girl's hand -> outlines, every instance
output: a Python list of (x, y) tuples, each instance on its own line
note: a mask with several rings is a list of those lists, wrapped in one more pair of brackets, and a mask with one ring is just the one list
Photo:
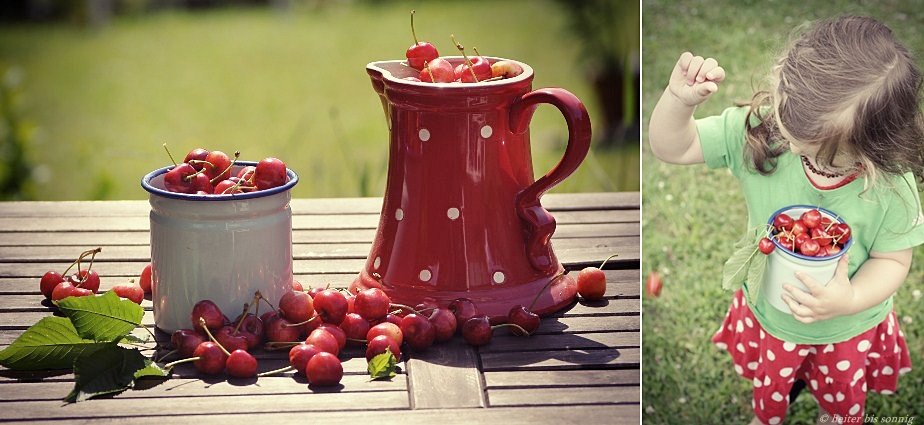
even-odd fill
[(725, 79), (725, 70), (719, 66), (716, 60), (712, 58), (705, 59), (700, 56), (695, 56), (689, 52), (684, 52), (677, 62), (670, 78), (669, 87), (670, 92), (682, 103), (688, 106), (694, 106), (703, 102), (718, 90), (718, 85)]
[(790, 308), (795, 319), (803, 323), (811, 323), (854, 313), (854, 290), (848, 277), (848, 255), (845, 254), (839, 259), (834, 277), (825, 286), (803, 272), (796, 272), (796, 277), (809, 289), (810, 293), (787, 283), (782, 284), (784, 289), (793, 295), (783, 293), (782, 297), (784, 301)]

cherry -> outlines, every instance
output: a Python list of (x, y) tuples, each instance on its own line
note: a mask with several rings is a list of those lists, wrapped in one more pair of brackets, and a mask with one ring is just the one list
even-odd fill
[(596, 301), (604, 298), (606, 287), (606, 277), (603, 271), (599, 268), (590, 266), (583, 269), (578, 273), (577, 282), (578, 294), (587, 301)]
[(88, 296), (93, 295), (93, 292), (88, 289), (75, 286), (69, 281), (64, 281), (56, 286), (53, 290), (51, 300), (54, 301), (59, 301), (65, 298), (73, 296)]
[(455, 74), (453, 66), (448, 60), (441, 58), (436, 58), (431, 61), (426, 62), (424, 68), (421, 70), (418, 78), (423, 82), (431, 83), (449, 83), (455, 81)]
[(377, 321), (386, 317), (389, 311), (391, 301), (387, 294), (381, 289), (377, 287), (372, 287), (355, 294), (354, 308), (357, 313), (370, 322)]
[(662, 282), (660, 274), (658, 271), (651, 271), (648, 276), (646, 280), (646, 292), (650, 295), (654, 297), (658, 297), (660, 295), (662, 287)]
[(802, 233), (808, 233), (809, 229), (801, 218), (794, 221), (791, 232), (794, 236)]
[(851, 238), (852, 232), (850, 226), (845, 223), (836, 223), (832, 228), (831, 232), (833, 236), (837, 239), (837, 242), (843, 245)]
[(235, 194), (251, 192), (257, 189), (255, 187), (243, 181), (237, 177), (229, 177), (228, 179), (222, 180), (215, 185), (213, 190), (209, 193), (218, 194)]
[(340, 346), (336, 337), (330, 332), (328, 330), (319, 328), (312, 331), (303, 343), (314, 345), (322, 351), (330, 353), (335, 355), (339, 354)]
[(253, 176), (253, 182), (258, 190), (263, 190), (284, 185), (288, 181), (286, 164), (278, 158), (269, 157), (261, 160), (256, 166)]
[(803, 242), (800, 250), (802, 255), (809, 256), (814, 256), (818, 253), (821, 248), (820, 244), (816, 241), (812, 239), (808, 239)]
[(120, 297), (128, 299), (133, 302), (140, 305), (144, 299), (144, 290), (140, 286), (132, 284), (117, 284), (112, 287), (112, 291)]
[(338, 384), (343, 376), (343, 367), (338, 357), (334, 354), (322, 351), (316, 354), (309, 359), (306, 365), (305, 373), (308, 379), (310, 385), (323, 386), (333, 386)]
[[(212, 150), (207, 156), (205, 160), (206, 162), (202, 171), (214, 182), (219, 182), (230, 177), (230, 171), (232, 164), (231, 157), (225, 152), (217, 150)], [(239, 153), (235, 153), (235, 157), (239, 156)]]
[(491, 64), (492, 77), (511, 78), (522, 74), (524, 71), (521, 65), (513, 61), (507, 60), (500, 60)]
[(472, 346), (481, 346), (490, 343), (493, 335), (493, 330), (488, 316), (483, 314), (470, 318), (462, 323), (461, 330), (464, 340)]
[(306, 369), (308, 361), (315, 355), (321, 351), (319, 348), (313, 345), (304, 343), (301, 343), (291, 348), (289, 352), (289, 361), (292, 367), (296, 369), (296, 371), (302, 374), (306, 374)]
[(152, 264), (148, 263), (143, 269), (140, 275), (139, 281), (139, 285), (145, 293), (152, 293)]
[(449, 303), (448, 309), (455, 315), (457, 324), (461, 325), (470, 319), (480, 314), (480, 312), (474, 302), (467, 298), (458, 298)]
[(478, 56), (474, 59), (470, 59), (466, 54), (463, 46), (455, 40), (454, 35), (451, 35), (452, 42), (463, 56), (464, 62), (454, 69), (454, 78), (464, 83), (474, 83), (491, 78), (492, 74), (491, 67), (488, 61), (482, 57)]
[(296, 342), (301, 338), (302, 332), (302, 328), (295, 326), (289, 321), (281, 317), (274, 317), (264, 324), (264, 334), (267, 341), (281, 343)]
[(368, 332), (370, 328), (369, 322), (357, 313), (347, 313), (339, 326), (345, 334), (347, 340), (357, 342), (361, 340), (365, 341)]
[(171, 344), (179, 353), (185, 357), (192, 357), (195, 349), (200, 344), (209, 340), (204, 335), (192, 329), (180, 329), (175, 331), (171, 335)]
[(243, 167), (238, 171), (237, 178), (241, 181), (245, 182), (252, 183), (254, 173), (257, 167), (252, 165), (248, 165)]
[(301, 323), (309, 320), (314, 314), (313, 302), (311, 296), (304, 292), (296, 291), (292, 290), (285, 293), (279, 300), (279, 309), (282, 313), (283, 317), (292, 323)]
[(304, 287), (303, 286), (298, 280), (294, 279), (293, 278), (292, 285), (292, 290), (303, 292), (304, 291)]
[(234, 349), (227, 358), (225, 364), (225, 368), (229, 375), (236, 378), (250, 378), (255, 376), (256, 374), (258, 364), (256, 358), (244, 349)]
[(366, 335), (366, 340), (369, 341), (380, 335), (386, 335), (400, 346), (404, 340), (404, 336), (401, 327), (394, 323), (385, 321), (387, 322), (382, 322), (375, 325), (370, 328)]
[(194, 328), (199, 328), (200, 324), (200, 318), (205, 320), (205, 326), (209, 329), (219, 329), (226, 323), (225, 316), (217, 305), (212, 300), (199, 300), (193, 307), (190, 317)]
[(429, 320), (434, 329), (434, 338), (435, 342), (444, 342), (450, 340), (457, 331), (457, 320), (455, 314), (447, 308), (436, 308), (430, 313)]
[(71, 282), (75, 286), (89, 290), (94, 293), (98, 292), (100, 285), (100, 278), (97, 272), (88, 268), (88, 269), (81, 270), (71, 275), (67, 276), (67, 280)]
[(321, 319), (326, 323), (338, 325), (343, 321), (348, 309), (348, 304), (347, 297), (340, 291), (332, 289), (323, 289), (313, 296), (314, 307)]
[(761, 253), (768, 255), (775, 249), (775, 245), (769, 237), (764, 237), (759, 240), (758, 244), (758, 248)]
[(508, 323), (516, 324), (519, 327), (510, 327), (510, 332), (515, 335), (522, 336), (527, 336), (533, 334), (539, 326), (541, 322), (541, 318), (536, 314), (523, 305), (517, 304), (508, 312), (507, 319)]
[(57, 285), (65, 281), (64, 277), (60, 276), (62, 275), (57, 272), (53, 271), (47, 271), (42, 277), (40, 281), (40, 290), (43, 295), (48, 299), (52, 299), (52, 293)]
[(249, 345), (247, 337), (233, 326), (229, 325), (224, 325), (215, 332), (215, 338), (218, 343), (229, 351), (242, 350), (246, 351)]
[(194, 358), (199, 358), (193, 361), (193, 363), (197, 370), (205, 374), (212, 375), (220, 373), (225, 369), (227, 356), (220, 346), (216, 343), (211, 341), (204, 341), (197, 346), (193, 352)]
[(789, 251), (794, 251), (794, 237), (792, 233), (788, 232), (779, 232), (775, 237), (780, 246)]
[(793, 241), (793, 246), (792, 251), (801, 250), (803, 243), (808, 240), (813, 238), (807, 233), (801, 233), (796, 235)]
[(324, 330), (330, 333), (334, 337), (338, 344), (340, 351), (346, 346), (347, 338), (345, 331), (339, 327), (339, 326), (327, 323), (321, 323), (315, 330)]
[(820, 226), (811, 230), (812, 239), (816, 240), (821, 246), (826, 246), (831, 245), (834, 239), (833, 235), (829, 234), (830, 233)]
[(388, 335), (379, 335), (368, 341), (366, 352), (366, 358), (368, 362), (377, 355), (384, 353), (389, 349), (394, 356), (397, 362), (400, 362), (401, 358), (400, 344), (393, 340)]
[(239, 316), (235, 321), (237, 324), (238, 332), (243, 335), (247, 342), (247, 349), (249, 350), (257, 347), (262, 343), (264, 335), (264, 325), (261, 319), (255, 315), (250, 313), (247, 313), (242, 316)]
[(773, 225), (774, 229), (778, 231), (788, 230), (792, 230), (793, 225), (794, 221), (792, 217), (785, 213), (780, 213), (774, 218)]
[(414, 44), (409, 47), (406, 52), (406, 57), (408, 61), (408, 65), (418, 70), (423, 70), (425, 63), (430, 62), (439, 57), (439, 54), (437, 50), (431, 43), (418, 41), (414, 25), (414, 16), (417, 11), (413, 10), (410, 13), (411, 27)]
[(406, 342), (413, 350), (422, 351), (427, 349), (435, 342), (435, 330), (429, 319), (424, 315), (416, 313), (409, 313), (401, 319), (400, 330)]
[(191, 165), (198, 171), (202, 170), (205, 164), (204, 162), (209, 154), (209, 151), (202, 148), (195, 148), (188, 152), (183, 162)]
[(167, 191), (181, 193), (191, 194), (196, 192), (193, 183), (194, 176), (199, 172), (191, 165), (187, 163), (182, 163), (175, 166), (164, 174), (164, 187)]
[(819, 210), (815, 209), (809, 209), (800, 215), (800, 220), (804, 223), (807, 228), (811, 229), (815, 228), (819, 226), (821, 222), (822, 216)]

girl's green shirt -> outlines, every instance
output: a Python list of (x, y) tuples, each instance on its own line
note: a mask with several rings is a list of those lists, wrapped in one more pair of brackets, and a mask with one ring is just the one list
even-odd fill
[[(788, 151), (779, 157), (775, 172), (767, 176), (761, 175), (748, 166), (744, 158), (746, 107), (733, 107), (725, 110), (721, 115), (696, 120), (706, 164), (712, 169), (727, 168), (740, 180), (748, 209), (748, 229), (766, 225), (770, 216), (781, 208), (795, 204), (817, 205), (835, 213), (851, 226), (854, 241), (849, 251), (849, 277), (853, 276), (857, 269), (868, 259), (870, 251), (891, 252), (914, 247), (924, 242), (924, 217), (914, 179), (910, 173), (878, 180), (875, 186), (865, 191), (865, 179), (858, 179), (835, 189), (823, 190), (814, 186), (805, 173), (799, 156)], [(765, 331), (782, 340), (795, 343), (814, 344), (834, 343), (849, 339), (881, 323), (893, 308), (891, 296), (880, 304), (856, 314), (808, 324), (801, 323), (790, 314), (776, 309), (762, 296), (757, 296), (757, 302), (750, 307)], [(749, 291), (745, 282), (744, 291)]]

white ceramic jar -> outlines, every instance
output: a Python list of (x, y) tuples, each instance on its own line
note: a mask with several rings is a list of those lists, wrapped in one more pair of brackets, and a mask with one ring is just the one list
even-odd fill
[[(796, 253), (782, 247), (774, 237), (773, 240), (776, 247), (769, 255), (767, 266), (759, 289), (772, 306), (783, 312), (791, 313), (791, 309), (781, 298), (783, 293), (789, 293), (782, 288), (782, 283), (787, 282), (800, 289), (809, 292), (807, 287), (793, 274), (797, 271), (801, 271), (811, 276), (823, 285), (827, 284), (834, 276), (839, 258), (852, 246), (852, 238), (848, 240), (842, 249), (836, 255), (823, 257), (811, 257)], [(775, 218), (781, 213), (785, 213), (797, 220), (804, 212), (810, 209), (818, 209), (822, 215), (836, 222), (844, 222), (839, 216), (825, 209), (806, 205), (795, 205), (780, 209), (769, 218), (768, 225), (772, 227)]]
[[(174, 167), (168, 166), (151, 172), (142, 178), (142, 187), (149, 192), (151, 208), (150, 219), (153, 311), (156, 327), (166, 332), (192, 327), (190, 316), (193, 305), (203, 299), (211, 299), (232, 320), (242, 312), (245, 304), (251, 302), (257, 290), (275, 306), (284, 292), (291, 289), (293, 274), (292, 252), (291, 189), (299, 181), (295, 171), (287, 170), (288, 182), (282, 186), (250, 193), (227, 195), (194, 195), (169, 192), (164, 189), (164, 174)], [(243, 166), (257, 164), (252, 162), (237, 161), (232, 176)]]

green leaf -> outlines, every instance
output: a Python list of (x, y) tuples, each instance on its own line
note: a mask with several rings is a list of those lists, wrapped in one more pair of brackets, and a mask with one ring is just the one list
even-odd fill
[(723, 289), (728, 290), (733, 290), (740, 286), (747, 278), (751, 260), (758, 251), (758, 247), (756, 243), (752, 243), (741, 247), (726, 261), (723, 267)]
[(134, 377), (136, 380), (140, 378), (149, 377), (169, 377), (169, 372), (162, 368), (152, 360), (148, 358), (145, 358), (145, 367), (136, 371)]
[(50, 316), (42, 319), (28, 329), (8, 347), (0, 352), (0, 365), (16, 370), (71, 369), (76, 359), (95, 352), (112, 344), (108, 342), (102, 342), (81, 338), (74, 326), (68, 318)]
[(747, 274), (748, 290), (748, 296), (750, 304), (755, 304), (760, 291), (760, 287), (765, 273), (769, 257), (766, 255), (756, 255), (751, 259)]
[(138, 350), (112, 345), (111, 349), (101, 350), (90, 356), (84, 356), (77, 359), (74, 364), (75, 386), (71, 392), (64, 400), (70, 402), (80, 402), (95, 396), (120, 392), (132, 387), (137, 372), (146, 368), (146, 357)]
[(73, 323), (78, 333), (81, 337), (98, 341), (115, 341), (123, 337), (141, 324), (144, 312), (141, 306), (128, 300), (122, 299), (111, 290), (100, 296), (69, 297), (56, 302), (59, 308)]
[(390, 348), (386, 348), (386, 351), (373, 357), (368, 364), (368, 371), (373, 380), (377, 379), (394, 377), (396, 374), (396, 368), (397, 360), (395, 356), (391, 351)]

